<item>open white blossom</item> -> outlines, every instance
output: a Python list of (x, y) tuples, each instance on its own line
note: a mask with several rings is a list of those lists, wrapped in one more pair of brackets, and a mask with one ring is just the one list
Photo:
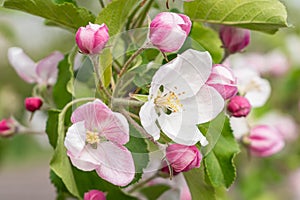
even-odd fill
[(148, 101), (142, 106), (139, 114), (140, 116), (142, 125), (149, 134), (157, 141), (160, 136), (160, 129), (176, 143), (187, 145), (192, 145), (200, 141), (201, 145), (205, 146), (209, 143), (199, 130), (197, 124), (208, 122), (217, 116), (222, 110), (224, 106), (224, 101), (221, 95), (212, 87), (205, 84), (211, 73), (212, 63), (211, 57), (208, 52), (201, 52), (189, 49), (170, 62), (162, 66), (153, 77), (149, 93)]

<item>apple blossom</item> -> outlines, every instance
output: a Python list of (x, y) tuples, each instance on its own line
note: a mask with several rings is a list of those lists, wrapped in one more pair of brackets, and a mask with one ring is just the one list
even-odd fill
[(22, 49), (17, 47), (11, 47), (8, 51), (8, 57), (9, 61), (12, 66), (23, 80), (29, 83), (35, 83), (47, 85), (54, 85), (56, 82), (58, 71), (57, 67), (59, 62), (64, 58), (63, 54), (57, 51), (54, 52), (45, 58), (36, 63), (30, 58), (26, 55)]
[(245, 97), (240, 96), (236, 96), (231, 99), (230, 100), (227, 106), (227, 110), (229, 111), (232, 116), (237, 117), (245, 117), (249, 114), (251, 110), (251, 106), (249, 102)]
[(90, 23), (85, 27), (81, 27), (77, 30), (76, 35), (76, 42), (81, 52), (85, 54), (89, 54), (93, 55), (95, 54), (99, 54), (105, 46), (109, 39), (108, 27), (104, 23), (100, 25), (91, 23)]
[[(196, 146), (188, 146), (177, 144), (170, 144), (166, 149), (166, 158), (168, 162), (167, 164), (172, 168), (175, 173), (185, 172), (190, 170), (194, 168), (199, 168), (202, 157), (201, 153), (200, 152)], [(168, 172), (168, 166), (166, 166), (161, 170)]]
[(206, 84), (215, 88), (222, 96), (225, 100), (228, 99), (229, 99), (236, 95), (237, 91), (238, 91), (237, 84), (237, 80), (231, 69), (231, 68), (225, 66), (225, 65), (218, 64), (213, 66), (211, 75), (210, 76), (206, 83)]
[(267, 80), (260, 77), (258, 73), (253, 70), (246, 68), (242, 69), (234, 69), (234, 73), (236, 76), (238, 80), (237, 82), (239, 93), (246, 98), (250, 103), (252, 107), (259, 107), (264, 105), (268, 99), (271, 93), (271, 88), (270, 84)]
[(84, 200), (106, 200), (105, 192), (104, 194), (102, 191), (96, 190), (91, 190), (85, 193), (84, 194)]
[(233, 132), (234, 137), (238, 140), (241, 140), (243, 136), (244, 136), (250, 133), (250, 128), (247, 119), (244, 117), (230, 117), (230, 126)]
[(150, 42), (162, 52), (171, 52), (179, 50), (183, 44), (187, 37), (190, 31), (191, 27), (191, 22), (189, 17), (183, 14), (179, 14), (170, 12), (162, 12), (157, 15), (153, 20), (150, 25), (150, 31), (149, 36)]
[(222, 41), (224, 48), (226, 48), (231, 54), (242, 51), (248, 45), (250, 41), (250, 31), (246, 29), (237, 28), (229, 26), (221, 26), (220, 31), (220, 37)]
[(249, 148), (252, 154), (261, 157), (265, 157), (270, 156), (282, 150), (285, 144), (283, 138), (277, 130), (273, 127), (266, 125), (258, 125), (252, 128), (251, 128), (249, 136), (246, 137), (246, 141), (249, 141)]
[(79, 107), (72, 113), (71, 120), (73, 124), (68, 130), (66, 136), (64, 144), (67, 149), (67, 153), (70, 158), (73, 165), (84, 171), (90, 171), (95, 170), (100, 177), (118, 186), (124, 186), (128, 184), (133, 180), (135, 173), (135, 168), (132, 156), (129, 150), (122, 145), (126, 144), (129, 140), (129, 126), (127, 121), (124, 116), (119, 113), (113, 112), (100, 100), (97, 100), (83, 105)]
[(152, 79), (151, 86), (149, 92), (148, 100), (141, 108), (139, 113), (142, 125), (147, 132), (157, 141), (160, 136), (160, 127), (163, 132), (175, 142), (184, 145), (193, 145), (199, 141), (204, 146), (209, 143), (199, 130), (196, 124), (204, 123), (210, 121), (220, 113), (224, 106), (224, 101), (220, 94), (212, 87), (205, 84), (209, 77), (211, 72), (212, 64), (211, 56), (206, 52), (200, 52), (195, 50), (189, 49), (170, 62), (162, 66), (155, 74)]
[(43, 102), (41, 98), (37, 97), (29, 97), (25, 99), (25, 102), (24, 100), (26, 110), (30, 111), (31, 112), (35, 112), (35, 111), (40, 109), (43, 104)]

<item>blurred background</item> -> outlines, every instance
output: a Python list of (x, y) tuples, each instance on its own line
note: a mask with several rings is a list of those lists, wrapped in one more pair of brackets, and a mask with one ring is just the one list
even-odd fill
[[(245, 151), (236, 157), (237, 169), (237, 180), (229, 191), (228, 199), (245, 200), (251, 199), (260, 200), (300, 199), (300, 147), (299, 143), (300, 105), (300, 0), (286, 0), (282, 1), (287, 7), (291, 27), (280, 31), (274, 35), (252, 32), (251, 44), (241, 56), (246, 56), (251, 53), (262, 55), (268, 58), (268, 63), (272, 63), (275, 67), (262, 69), (262, 73), (272, 84), (272, 96), (264, 107), (257, 109), (254, 113), (258, 120), (272, 120), (276, 124), (281, 122), (282, 128), (291, 135), (290, 139), (282, 152), (269, 158), (248, 158)], [(74, 47), (74, 34), (58, 28), (45, 26), (42, 18), (37, 17), (20, 12), (0, 8), (0, 119), (7, 118), (13, 115), (16, 119), (24, 125), (29, 126), (38, 131), (43, 131), (47, 116), (43, 113), (37, 113), (29, 124), (29, 114), (24, 108), (24, 98), (31, 96), (32, 85), (25, 83), (15, 72), (8, 62), (7, 51), (9, 47), (17, 46), (22, 48), (34, 61), (38, 61), (56, 50), (66, 53)], [(50, 200), (55, 199), (55, 190), (49, 179), (49, 162), (53, 153), (44, 133), (37, 135), (20, 135), (7, 139), (0, 138), (0, 199), (10, 200), (19, 199), (39, 199)], [(78, 1), (79, 5), (85, 6), (95, 13), (100, 9), (96, 1), (83, 1)], [(265, 116), (266, 112), (273, 117)]]

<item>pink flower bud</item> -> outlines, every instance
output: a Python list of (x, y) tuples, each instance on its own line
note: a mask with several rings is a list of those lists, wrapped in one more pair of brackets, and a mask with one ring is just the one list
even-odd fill
[(7, 118), (9, 119), (4, 119), (0, 121), (0, 136), (3, 137), (12, 136), (10, 135), (14, 134), (15, 130), (15, 121), (11, 118)]
[(249, 147), (252, 154), (257, 156), (262, 157), (270, 156), (280, 151), (281, 151), (285, 144), (283, 139), (276, 129), (270, 126), (264, 125), (258, 125), (251, 129), (250, 134), (248, 137), (249, 143)]
[(164, 52), (171, 52), (179, 50), (181, 48), (189, 33), (191, 28), (191, 22), (189, 17), (185, 15), (181, 14), (178, 14), (170, 12), (163, 12), (159, 14), (158, 14), (153, 20), (150, 25), (150, 32), (149, 36), (151, 43), (161, 51)]
[[(191, 169), (200, 167), (200, 161), (201, 163), (202, 156), (200, 152), (196, 146), (187, 146), (179, 144), (172, 144), (166, 148), (166, 158), (175, 173), (176, 174), (182, 172), (188, 171)], [(167, 170), (162, 170), (165, 171)]]
[(236, 96), (232, 98), (231, 98), (227, 106), (227, 110), (231, 113), (232, 116), (237, 117), (245, 117), (250, 113), (251, 109), (251, 105), (248, 100), (244, 97), (240, 96)]
[(220, 31), (220, 37), (223, 43), (224, 48), (226, 48), (231, 54), (242, 51), (249, 43), (250, 41), (250, 31), (246, 29), (237, 28), (229, 26), (221, 26)]
[(101, 191), (97, 190), (90, 190), (90, 191), (85, 193), (84, 196), (84, 200), (106, 200), (105, 194)]
[(80, 27), (76, 33), (76, 42), (78, 46), (82, 53), (87, 54), (99, 54), (101, 51), (105, 46), (109, 39), (108, 26), (107, 28), (106, 24), (101, 24), (101, 25), (89, 23), (90, 24), (85, 27)]
[(218, 65), (214, 65), (212, 69), (212, 72), (207, 82), (208, 85), (215, 88), (221, 95), (225, 100), (228, 99), (233, 98), (231, 97), (235, 96), (238, 91), (237, 84), (237, 80), (232, 71), (231, 68), (224, 66), (226, 65), (216, 64)]
[(29, 97), (25, 99), (25, 106), (26, 110), (27, 110), (31, 112), (35, 112), (35, 111), (40, 109), (43, 103), (42, 99), (38, 97)]

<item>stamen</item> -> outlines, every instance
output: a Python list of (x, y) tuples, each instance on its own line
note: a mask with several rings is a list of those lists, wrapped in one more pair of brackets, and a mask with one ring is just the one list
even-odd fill
[(177, 112), (181, 110), (182, 106), (178, 97), (175, 93), (170, 91), (162, 96), (158, 95), (154, 100), (154, 104), (161, 107), (166, 108), (171, 111), (173, 112)]
[(87, 131), (86, 136), (86, 143), (93, 145), (93, 146), (98, 144), (100, 142), (100, 138), (98, 133), (96, 132)]

